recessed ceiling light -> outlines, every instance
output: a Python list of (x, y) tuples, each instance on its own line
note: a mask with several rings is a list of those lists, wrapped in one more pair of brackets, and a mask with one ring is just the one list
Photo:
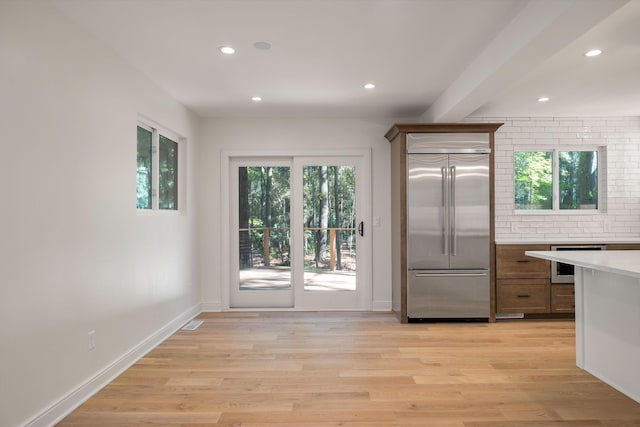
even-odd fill
[(550, 100), (550, 98), (548, 97), (541, 97), (536, 100), (539, 102), (546, 102)]
[(260, 96), (254, 96), (250, 99), (255, 102), (259, 102), (263, 100), (262, 99)]
[(592, 49), (594, 50), (590, 50), (585, 53), (584, 56), (588, 57), (592, 57), (599, 56), (601, 53), (602, 55), (602, 50), (598, 49)]
[(375, 84), (371, 83), (368, 83), (364, 85), (364, 88), (367, 89), (374, 89), (376, 87)]
[(223, 47), (219, 47), (220, 52), (224, 53), (222, 54), (230, 55), (235, 53), (235, 49), (229, 46), (221, 46)]

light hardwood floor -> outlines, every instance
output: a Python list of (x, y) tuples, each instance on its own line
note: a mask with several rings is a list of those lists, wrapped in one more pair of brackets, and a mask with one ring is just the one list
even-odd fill
[(58, 426), (164, 426), (307, 427), (432, 426), (445, 427), (640, 426), (640, 405), (575, 366), (574, 323), (569, 321), (501, 321), (497, 323), (427, 324), (399, 324), (392, 315), (381, 313), (209, 313), (198, 316), (205, 323), (194, 332), (179, 331), (62, 421)]

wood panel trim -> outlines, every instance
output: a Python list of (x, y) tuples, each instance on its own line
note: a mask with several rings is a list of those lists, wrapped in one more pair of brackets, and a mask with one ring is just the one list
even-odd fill
[(403, 133), (489, 133), (493, 133), (504, 124), (502, 123), (431, 123), (427, 124), (423, 123), (415, 123), (413, 124), (394, 124), (385, 135), (385, 138), (391, 142), (395, 139), (398, 134)]
[[(392, 224), (392, 252), (397, 251), (401, 254), (399, 262), (392, 260), (392, 307), (401, 322), (408, 323), (407, 308), (407, 227), (406, 220), (407, 216), (406, 173), (406, 133), (489, 133), (489, 145), (491, 150), (489, 159), (490, 165), (490, 216), (489, 243), (490, 287), (490, 307), (489, 322), (495, 322), (496, 304), (496, 298), (495, 283), (496, 279), (495, 256), (495, 158), (494, 154), (495, 132), (504, 123), (436, 123), (422, 124), (394, 124), (384, 136), (392, 145), (391, 156), (392, 194), (391, 198)], [(401, 234), (394, 239), (394, 232)], [(395, 301), (396, 297), (400, 297), (401, 301)], [(400, 221), (399, 227), (394, 221)], [(399, 194), (392, 193), (399, 190)]]

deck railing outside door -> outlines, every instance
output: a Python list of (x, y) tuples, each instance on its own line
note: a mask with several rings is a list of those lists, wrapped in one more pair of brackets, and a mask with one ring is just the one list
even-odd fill
[[(330, 227), (332, 228), (310, 227), (304, 227), (303, 231), (314, 231), (329, 230), (329, 267), (330, 271), (336, 271), (336, 231), (351, 231), (355, 232), (356, 228)], [(259, 228), (242, 228), (238, 230), (241, 232), (245, 231), (249, 232), (262, 230), (263, 236), (263, 262), (265, 266), (270, 266), (270, 236), (272, 227), (261, 227)], [(277, 227), (278, 230), (285, 230), (288, 228), (282, 227)]]

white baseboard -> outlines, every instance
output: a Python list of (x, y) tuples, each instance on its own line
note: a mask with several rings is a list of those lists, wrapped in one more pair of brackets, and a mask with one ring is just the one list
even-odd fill
[(25, 424), (24, 427), (48, 427), (54, 425), (78, 407), (132, 365), (165, 340), (185, 324), (199, 314), (201, 305), (197, 304), (178, 316), (105, 368), (100, 372), (50, 406)]
[[(27, 422), (21, 426), (26, 427), (48, 427), (54, 425), (65, 417), (123, 372), (169, 337), (184, 325), (202, 312), (222, 312), (222, 303), (215, 301), (209, 301), (200, 303), (182, 313), (108, 366), (81, 385), (64, 396)], [(372, 311), (391, 311), (391, 301), (374, 301), (372, 305)]]
[(200, 311), (203, 312), (221, 312), (222, 310), (222, 306), (221, 302), (217, 301), (208, 301), (204, 302), (200, 302)]
[(392, 301), (373, 301), (372, 306), (372, 311), (391, 311), (392, 309)]

